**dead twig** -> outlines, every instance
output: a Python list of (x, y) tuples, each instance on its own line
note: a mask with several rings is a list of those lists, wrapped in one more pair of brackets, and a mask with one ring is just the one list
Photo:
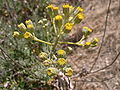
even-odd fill
[(92, 71), (100, 55), (101, 50), (104, 43), (106, 31), (107, 30), (108, 18), (109, 13), (111, 4), (111, 0), (109, 0), (109, 3), (106, 17), (105, 21), (105, 25), (104, 32), (102, 38), (102, 42), (98, 51), (97, 56), (95, 59), (93, 64), (89, 71), (89, 73)]

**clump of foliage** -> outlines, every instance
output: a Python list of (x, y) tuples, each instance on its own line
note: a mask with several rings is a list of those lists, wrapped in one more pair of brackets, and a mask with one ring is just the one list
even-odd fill
[[(25, 23), (23, 22), (18, 25), (18, 29), (14, 31), (12, 35), (14, 40), (15, 46), (13, 48), (11, 44), (12, 49), (9, 49), (9, 53), (10, 57), (8, 57), (11, 61), (7, 62), (11, 65), (6, 67), (9, 68), (10, 73), (6, 73), (7, 75), (8, 76), (4, 78), (5, 83), (4, 86), (9, 89), (31, 89), (31, 88), (50, 89), (55, 88), (60, 89), (58, 88), (64, 87), (68, 89), (72, 88), (70, 81), (70, 79), (72, 76), (74, 72), (73, 70), (67, 61), (67, 55), (71, 52), (71, 48), (69, 47), (68, 47), (64, 49), (63, 50), (62, 45), (66, 44), (75, 45), (86, 48), (93, 47), (97, 45), (98, 40), (97, 38), (93, 38), (93, 40), (88, 42), (84, 40), (88, 38), (88, 36), (92, 31), (93, 30), (87, 27), (83, 27), (82, 31), (83, 35), (80, 41), (74, 43), (72, 42), (68, 42), (64, 41), (64, 39), (76, 24), (79, 24), (85, 17), (83, 13), (83, 9), (80, 7), (74, 7), (68, 4), (63, 4), (62, 7), (58, 7), (54, 5), (51, 4), (46, 7), (46, 12), (48, 13), (48, 17), (42, 19), (37, 22), (39, 23), (35, 23), (31, 20), (30, 19), (25, 21)], [(58, 86), (63, 84), (60, 83), (64, 83), (65, 82), (67, 86), (62, 86)], [(5, 54), (4, 50), (3, 51)]]

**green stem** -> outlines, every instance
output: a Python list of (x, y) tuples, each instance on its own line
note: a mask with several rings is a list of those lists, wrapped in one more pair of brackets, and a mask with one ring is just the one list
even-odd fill
[(80, 40), (80, 41), (76, 42), (80, 44), (85, 38), (84, 34), (81, 39)]
[(55, 43), (52, 50), (54, 51), (58, 43), (60, 36), (59, 34), (56, 39)]
[(54, 45), (52, 43), (41, 40), (35, 37), (34, 36), (34, 40), (38, 42), (44, 43), (48, 45)]
[(80, 46), (83, 46), (83, 44), (76, 43), (70, 42), (57, 42), (60, 44), (68, 44)]
[(56, 28), (54, 18), (52, 21), (54, 29), (55, 34), (57, 34), (57, 29)]

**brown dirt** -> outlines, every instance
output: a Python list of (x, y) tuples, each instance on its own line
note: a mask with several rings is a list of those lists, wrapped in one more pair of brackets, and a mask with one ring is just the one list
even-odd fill
[[(84, 12), (86, 17), (82, 22), (77, 28), (78, 33), (82, 25), (83, 26), (87, 26), (93, 29), (93, 32), (89, 37), (88, 41), (94, 37), (100, 38), (99, 39), (100, 41), (98, 46), (93, 48), (86, 49), (79, 47), (76, 48), (73, 52), (68, 58), (69, 63), (71, 64), (74, 69), (76, 73), (81, 72), (81, 74), (83, 69), (86, 69), (84, 70), (89, 71), (96, 57), (101, 43), (104, 30), (105, 26), (105, 19), (106, 17), (108, 4), (110, 0), (83, 0), (81, 3), (82, 7), (86, 10)], [(117, 54), (120, 50), (120, 1), (118, 0), (112, 0), (110, 8), (110, 11), (108, 19), (108, 23), (105, 36), (105, 40), (102, 47), (100, 55), (97, 61), (95, 66), (92, 71), (94, 71), (104, 67), (105, 66), (110, 64), (113, 60)], [(73, 83), (76, 79), (76, 88), (73, 90), (120, 90), (120, 56), (119, 56), (115, 63), (111, 66), (110, 67), (103, 70), (94, 74), (89, 75), (84, 77), (78, 77), (73, 80)], [(73, 32), (74, 34), (74, 31)]]

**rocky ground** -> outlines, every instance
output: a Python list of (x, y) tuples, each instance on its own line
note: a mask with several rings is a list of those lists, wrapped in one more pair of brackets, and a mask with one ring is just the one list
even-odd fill
[[(80, 3), (81, 7), (85, 9), (84, 13), (86, 17), (82, 22), (82, 23), (75, 28), (75, 30), (73, 30), (71, 36), (75, 33), (77, 36), (81, 29), (79, 29), (83, 26), (87, 26), (93, 29), (93, 32), (89, 37), (88, 41), (94, 37), (100, 38), (99, 39), (100, 41), (97, 47), (86, 49), (79, 47), (75, 48), (73, 52), (68, 58), (69, 63), (71, 64), (77, 74), (79, 72), (85, 74), (82, 72), (89, 71), (93, 64), (96, 57), (97, 57), (98, 51), (100, 47), (102, 40), (105, 28), (106, 17), (107, 13), (108, 7), (110, 0), (80, 0), (81, 1)], [(120, 0), (111, 0), (110, 11), (108, 16), (108, 20), (107, 27), (106, 29), (104, 42), (98, 59), (92, 71), (92, 72), (104, 67), (110, 64), (113, 60), (120, 50)], [(76, 86), (74, 90), (120, 90), (120, 55), (115, 62), (114, 64), (113, 64), (109, 67), (105, 69), (100, 71), (93, 74), (89, 74), (86, 76), (74, 78), (73, 77), (73, 81), (76, 81)], [(76, 0), (68, 0), (75, 2)], [(77, 2), (79, 2), (79, 0), (77, 0)]]

